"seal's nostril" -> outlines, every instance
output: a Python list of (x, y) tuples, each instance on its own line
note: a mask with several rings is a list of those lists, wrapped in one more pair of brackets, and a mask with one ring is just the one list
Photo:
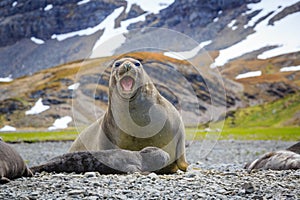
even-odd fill
[(132, 68), (131, 67), (130, 63), (125, 63), (124, 66), (125, 70), (128, 71)]

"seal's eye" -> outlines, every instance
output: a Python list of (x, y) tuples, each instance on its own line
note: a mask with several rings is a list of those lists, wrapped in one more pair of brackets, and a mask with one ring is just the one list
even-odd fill
[(121, 62), (116, 62), (114, 65), (115, 67), (119, 67), (121, 64)]
[(135, 64), (135, 66), (139, 67), (141, 64), (138, 62), (133, 63)]

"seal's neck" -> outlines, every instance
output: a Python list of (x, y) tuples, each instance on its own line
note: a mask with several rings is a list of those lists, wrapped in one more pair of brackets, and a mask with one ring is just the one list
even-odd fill
[(123, 122), (128, 124), (128, 119), (132, 119), (137, 125), (141, 126), (145, 126), (151, 122), (150, 116), (149, 115), (149, 111), (152, 106), (157, 103), (159, 95), (157, 90), (151, 82), (145, 84), (139, 88), (134, 98), (129, 99), (125, 99), (117, 95), (112, 95), (109, 101), (108, 110), (108, 114), (113, 121), (118, 120), (118, 122)]

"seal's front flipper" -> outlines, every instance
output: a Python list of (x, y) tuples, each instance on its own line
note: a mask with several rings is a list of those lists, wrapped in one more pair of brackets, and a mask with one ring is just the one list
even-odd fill
[(189, 165), (186, 161), (185, 156), (183, 155), (181, 155), (177, 161), (177, 165), (179, 169), (185, 172), (186, 172)]

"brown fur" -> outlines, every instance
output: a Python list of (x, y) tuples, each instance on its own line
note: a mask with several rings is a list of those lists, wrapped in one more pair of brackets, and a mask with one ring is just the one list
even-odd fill
[(281, 150), (267, 153), (263, 155), (259, 158), (253, 161), (246, 164), (245, 167), (249, 172), (255, 169), (264, 169), (281, 170), (296, 169), (300, 169), (300, 156), (299, 152), (300, 142), (299, 142), (294, 145), (290, 147), (286, 150)]
[(0, 184), (9, 182), (12, 179), (18, 178), (24, 176), (32, 176), (31, 172), (27, 167), (22, 158), (17, 151), (15, 151), (12, 147), (1, 140), (0, 141)]
[[(81, 133), (71, 146), (69, 152), (82, 151), (94, 151), (112, 149), (124, 149), (138, 151), (149, 146), (154, 146), (160, 148), (168, 153), (170, 157), (169, 163), (162, 169), (155, 170), (160, 173), (175, 173), (178, 169), (186, 171), (188, 165), (185, 158), (185, 138), (184, 125), (180, 115), (174, 106), (168, 101), (160, 95), (139, 61), (131, 58), (124, 58), (115, 62), (112, 69), (109, 86), (109, 100), (108, 109), (102, 118), (99, 119)], [(134, 79), (134, 85), (129, 93), (122, 88), (121, 79), (128, 75)]]
[(138, 151), (131, 151), (119, 149), (114, 149), (110, 150), (77, 152), (69, 153), (56, 157), (52, 159), (48, 162), (44, 164), (30, 168), (33, 173), (45, 171), (48, 172), (58, 172), (56, 173), (67, 172), (83, 173), (85, 172), (96, 171), (102, 174), (117, 174), (139, 172), (150, 172), (154, 169), (160, 168), (164, 166), (168, 163), (169, 158), (168, 154), (160, 149), (153, 147), (148, 147)]

